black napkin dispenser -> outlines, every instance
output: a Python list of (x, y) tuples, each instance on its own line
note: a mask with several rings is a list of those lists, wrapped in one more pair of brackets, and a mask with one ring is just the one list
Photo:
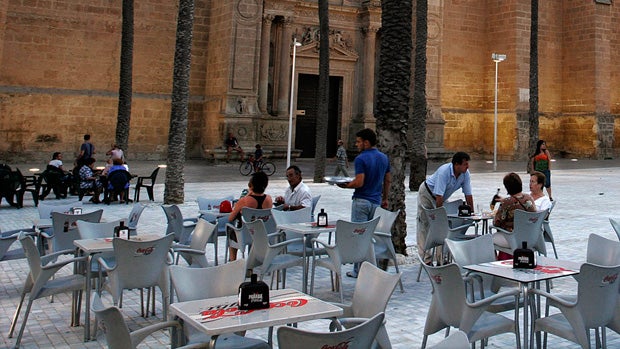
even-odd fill
[(536, 260), (534, 250), (527, 248), (527, 242), (523, 241), (522, 244), (522, 248), (515, 249), (513, 253), (513, 268), (519, 268), (532, 269), (536, 267)]
[(470, 206), (466, 204), (463, 204), (458, 207), (458, 216), (471, 216), (473, 211), (471, 207)]
[(270, 307), (269, 298), (269, 288), (267, 284), (262, 281), (257, 281), (257, 274), (251, 274), (251, 281), (242, 283), (239, 287), (238, 300), (238, 309), (243, 310), (264, 309)]

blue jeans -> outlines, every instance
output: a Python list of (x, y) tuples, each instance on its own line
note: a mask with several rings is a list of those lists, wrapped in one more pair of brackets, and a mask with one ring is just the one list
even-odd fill
[[(363, 222), (367, 221), (372, 220), (376, 208), (380, 206), (369, 201), (365, 199), (353, 198), (352, 204), (351, 217), (351, 222)], [(354, 263), (353, 272), (354, 275), (357, 276), (361, 263)]]

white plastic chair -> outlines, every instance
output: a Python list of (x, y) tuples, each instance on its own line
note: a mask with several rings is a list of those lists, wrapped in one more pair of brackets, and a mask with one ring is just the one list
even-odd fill
[[(163, 319), (167, 318), (169, 295), (169, 278), (167, 256), (175, 235), (170, 234), (159, 239), (151, 241), (143, 241), (127, 240), (116, 238), (113, 241), (115, 264), (112, 268), (104, 258), (97, 259), (100, 265), (100, 288), (105, 288), (112, 294), (114, 305), (122, 304), (122, 295), (123, 289), (140, 289), (158, 286), (162, 293)], [(103, 272), (107, 272), (107, 281), (102, 285)], [(143, 301), (141, 296), (141, 305)]]
[[(311, 217), (311, 207), (305, 207), (301, 209), (293, 211), (272, 210), (271, 213), (276, 223), (276, 225), (294, 223), (303, 223), (312, 222)], [(303, 248), (301, 242), (297, 242), (287, 246), (287, 253), (300, 256), (303, 255)], [(287, 240), (294, 239), (297, 241), (302, 238), (302, 235), (298, 233), (287, 231), (280, 231), (284, 233)], [(306, 256), (310, 256), (313, 249), (311, 239), (317, 237), (317, 235), (306, 237)]]
[(321, 197), (321, 195), (317, 195), (319, 196), (313, 196), (312, 199), (311, 216), (311, 221), (314, 221), (315, 217), (315, 209)]
[[(87, 257), (71, 258), (56, 262), (58, 256), (62, 254), (66, 254), (74, 251), (58, 251), (55, 253), (41, 257), (35, 244), (31, 237), (21, 232), (18, 237), (23, 247), (30, 269), (29, 274), (27, 275), (20, 299), (10, 326), (8, 338), (12, 338), (14, 331), (26, 294), (30, 294), (22, 323), (15, 344), (15, 348), (19, 347), (33, 302), (37, 299), (46, 297), (52, 295), (74, 291), (79, 291), (78, 299), (81, 299), (81, 294), (85, 285), (85, 279), (84, 275), (74, 274), (56, 277), (52, 279), (57, 272), (65, 266), (70, 264), (87, 261)], [(73, 313), (77, 312), (78, 319), (81, 306), (80, 302), (73, 296), (71, 309)]]
[[(233, 295), (238, 294), (239, 285), (245, 280), (246, 268), (246, 261), (241, 259), (218, 266), (206, 268), (190, 268), (174, 265), (170, 267), (170, 275), (173, 287), (179, 302)], [(220, 348), (253, 349), (267, 349), (271, 347), (265, 342), (258, 339), (250, 338), (235, 334), (225, 334), (218, 336), (215, 347)], [(198, 343), (209, 343), (211, 338), (200, 331), (190, 326), (185, 326), (185, 333), (189, 344)]]
[(143, 205), (138, 203), (135, 203), (132, 208), (125, 223), (128, 227), (130, 232), (130, 236), (135, 235), (137, 235), (137, 227), (140, 217), (146, 206)]
[(179, 263), (179, 257), (183, 257), (189, 266), (202, 268), (210, 266), (205, 255), (207, 242), (210, 240), (213, 235), (216, 226), (201, 218), (199, 218), (192, 234), (190, 243), (189, 245), (179, 244), (173, 244), (172, 251), (176, 253), (175, 264)]
[[(77, 228), (77, 221), (80, 220), (91, 222), (100, 222), (103, 213), (102, 209), (95, 211), (78, 215), (55, 212), (51, 212), (52, 218), (53, 232), (51, 236), (46, 232), (41, 232), (40, 236), (48, 240), (48, 250), (50, 254), (58, 251), (70, 250), (72, 254), (75, 248), (73, 244), (73, 240), (79, 239), (79, 232)], [(64, 232), (65, 226), (68, 231)]]
[[(437, 247), (443, 247), (445, 239), (450, 239), (461, 240), (471, 238), (475, 236), (466, 236), (465, 233), (474, 223), (470, 221), (463, 225), (451, 228), (449, 224), (446, 210), (443, 206), (432, 209), (424, 209), (424, 213), (426, 216), (429, 224), (428, 233), (423, 248), (426, 252), (430, 251), (432, 258), (437, 258), (444, 259), (445, 251), (442, 249), (440, 257), (435, 251)], [(422, 269), (420, 266), (416, 281), (419, 283)], [(442, 260), (436, 260), (437, 264), (441, 264)]]
[(455, 331), (439, 343), (428, 348), (431, 349), (469, 349), (470, 345), (467, 336), (467, 334), (461, 331)]
[[(375, 256), (377, 260), (383, 259), (392, 260), (397, 274), (400, 273), (397, 258), (392, 239), (391, 229), (400, 211), (398, 210), (394, 212), (386, 210), (381, 207), (377, 207), (372, 218), (381, 217), (374, 233), (374, 244)], [(400, 278), (398, 282), (400, 286), (401, 293), (404, 293), (404, 288)]]
[(59, 212), (64, 213), (71, 212), (72, 208), (78, 207), (82, 208), (82, 201), (74, 201), (72, 202), (63, 202), (59, 204), (52, 203), (46, 202), (41, 202), (37, 207), (39, 215), (39, 218), (44, 219), (51, 219), (51, 212)]
[(342, 343), (346, 343), (346, 348), (367, 349), (371, 348), (374, 338), (382, 323), (384, 318), (384, 313), (379, 313), (370, 319), (352, 328), (346, 330), (334, 332), (313, 332), (285, 326), (279, 327), (277, 332), (278, 346), (281, 349), (304, 349), (327, 348), (338, 348), (342, 347)]
[[(97, 323), (104, 333), (106, 340), (109, 349), (134, 349), (151, 334), (157, 331), (168, 328), (173, 328), (177, 334), (181, 332), (180, 330), (181, 326), (177, 321), (166, 321), (150, 325), (131, 332), (127, 325), (120, 309), (114, 306), (110, 307), (105, 307), (98, 293), (93, 293), (91, 303), (91, 309), (96, 315)], [(171, 335), (171, 347), (179, 349), (200, 348), (208, 348), (208, 342), (200, 346), (190, 346), (178, 347), (175, 343), (179, 341)]]
[(344, 302), (343, 291), (341, 286), (342, 282), (342, 265), (350, 263), (360, 263), (366, 261), (376, 266), (376, 262), (372, 238), (380, 218), (378, 217), (370, 221), (364, 222), (350, 222), (341, 220), (337, 220), (335, 234), (335, 245), (329, 245), (317, 239), (312, 241), (324, 247), (328, 257), (322, 258), (317, 258), (313, 254), (313, 261), (311, 281), (311, 294), (313, 293), (314, 287), (315, 270), (317, 266), (326, 268), (336, 274), (336, 285), (340, 292), (340, 296), (341, 302)]
[[(198, 217), (216, 225), (215, 233), (211, 237), (208, 242), (214, 244), (214, 264), (217, 266), (219, 262), (218, 257), (218, 238), (221, 236), (226, 236), (227, 234), (226, 224), (228, 223), (228, 215), (222, 216), (218, 218), (217, 216), (209, 213), (201, 213)], [(198, 197), (197, 200), (199, 210), (209, 210), (209, 207), (214, 208), (219, 208), (220, 203), (225, 200), (232, 202), (234, 201), (233, 194), (225, 197), (217, 199), (211, 199), (202, 197)]]
[(542, 239), (542, 227), (548, 211), (546, 210), (535, 212), (530, 212), (517, 209), (514, 214), (514, 227), (512, 232), (494, 226), (490, 228), (497, 231), (493, 235), (493, 241), (496, 250), (512, 255), (514, 250), (522, 247), (522, 242), (527, 242), (527, 247), (539, 252), (539, 253), (546, 256), (546, 250), (542, 250), (544, 243), (541, 243)]
[(79, 239), (110, 238), (114, 236), (114, 228), (120, 225), (121, 220), (117, 220), (108, 222), (91, 222), (80, 220), (76, 222)]
[[(369, 263), (365, 262), (361, 265), (351, 303), (350, 304), (334, 303), (343, 309), (343, 314), (340, 318), (334, 319), (330, 325), (330, 330), (334, 330), (339, 327), (338, 324), (346, 328), (351, 328), (380, 313), (384, 312), (396, 286), (401, 277), (401, 273), (391, 274), (386, 272)], [(377, 334), (376, 339), (379, 348), (384, 349), (388, 349), (392, 347), (384, 324), (382, 324)]]
[(169, 206), (161, 206), (165, 214), (167, 221), (166, 235), (170, 234), (174, 234), (174, 241), (183, 244), (189, 244), (189, 241), (191, 234), (195, 227), (197, 220), (196, 218), (190, 218), (184, 219), (182, 213), (177, 205), (171, 205)]
[(283, 288), (286, 288), (286, 269), (296, 266), (303, 266), (303, 257), (298, 256), (286, 253), (287, 247), (294, 243), (301, 241), (301, 239), (292, 239), (272, 244), (264, 223), (261, 219), (250, 222), (243, 221), (243, 224), (251, 236), (253, 241), (246, 265), (247, 269), (253, 269), (260, 279), (274, 271), (283, 270)]
[(23, 232), (28, 235), (35, 236), (35, 232), (33, 228), (28, 228), (24, 229), (21, 229), (9, 231), (5, 231), (0, 233), (0, 261), (12, 260), (25, 258), (23, 248), (15, 248), (11, 249), (11, 247), (16, 241), (17, 243), (19, 233)]
[[(240, 228), (235, 225), (238, 222), (227, 223), (226, 227), (234, 231), (237, 241), (231, 240), (229, 235), (227, 238), (225, 256), (228, 260), (228, 248), (231, 247), (239, 250), (245, 259), (245, 252), (246, 248), (250, 248), (252, 244), (252, 238), (247, 229), (241, 222), (239, 222)], [(249, 222), (259, 219), (263, 220), (268, 233), (275, 233), (277, 229), (277, 225), (272, 214), (272, 209), (257, 209), (245, 207), (241, 211), (241, 216), (244, 221)]]
[[(555, 244), (555, 240), (551, 230), (550, 225), (549, 219), (550, 215), (557, 203), (556, 199), (552, 202), (547, 214), (543, 222), (543, 239), (542, 243), (551, 242), (554, 253), (556, 260), (558, 257), (557, 252)], [(539, 249), (542, 250), (542, 247)], [(546, 253), (546, 249), (545, 247), (545, 251)]]
[(470, 343), (483, 340), (492, 336), (504, 333), (515, 333), (516, 341), (516, 347), (520, 349), (520, 343), (518, 321), (518, 310), (514, 312), (514, 320), (498, 314), (487, 311), (488, 307), (497, 300), (503, 297), (512, 296), (515, 303), (515, 309), (518, 309), (519, 289), (506, 291), (475, 302), (468, 302), (465, 287), (458, 265), (454, 264), (432, 267), (421, 262), (422, 266), (426, 271), (433, 287), (431, 302), (426, 319), (422, 348), (425, 348), (428, 336), (445, 328), (455, 327), (467, 334)]
[(618, 238), (619, 240), (620, 238), (620, 222), (617, 221), (611, 218), (609, 218), (610, 223)]
[(578, 344), (583, 348), (591, 348), (589, 329), (602, 329), (603, 348), (606, 347), (605, 327), (612, 322), (618, 299), (618, 293), (620, 289), (620, 283), (617, 279), (620, 272), (620, 265), (614, 266), (603, 266), (586, 263), (581, 266), (579, 275), (577, 297), (574, 301), (565, 299), (541, 290), (531, 289), (532, 294), (544, 296), (550, 305), (560, 310), (560, 313), (537, 319), (534, 324), (534, 331), (550, 333)]

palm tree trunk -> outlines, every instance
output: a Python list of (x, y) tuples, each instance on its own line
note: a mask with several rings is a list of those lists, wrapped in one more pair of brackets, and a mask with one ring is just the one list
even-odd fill
[(315, 164), (314, 183), (320, 183), (324, 182), (326, 159), (326, 147), (329, 106), (329, 71), (330, 67), (329, 56), (329, 0), (319, 0), (318, 4), (320, 32), (319, 63), (319, 86), (317, 106)]
[(533, 154), (536, 148), (536, 143), (539, 137), (539, 117), (538, 102), (539, 98), (538, 83), (538, 0), (531, 0), (531, 22), (530, 45), (530, 64), (529, 85), (530, 89), (529, 122), (529, 154)]
[(186, 142), (188, 118), (189, 86), (194, 14), (194, 0), (180, 0), (176, 37), (174, 64), (173, 83), (170, 124), (168, 144), (167, 164), (164, 195), (164, 204), (178, 204), (184, 202), (184, 178), (183, 174), (185, 157)]
[(123, 0), (122, 9), (122, 28), (121, 49), (120, 66), (119, 89), (118, 111), (115, 140), (117, 145), (126, 152), (128, 149), (128, 140), (129, 136), (131, 112), (132, 94), (132, 77), (133, 55), (134, 27), (134, 0)]
[(410, 125), (413, 141), (410, 145), (409, 153), (410, 157), (410, 167), (409, 190), (413, 191), (417, 191), (426, 178), (427, 158), (425, 142), (426, 138), (427, 103), (426, 96), (426, 91), (427, 59), (426, 55), (427, 37), (427, 18), (428, 0), (416, 0), (416, 21), (414, 79), (413, 106), (413, 112), (410, 121)]
[(390, 191), (388, 195), (389, 209), (393, 211), (400, 209), (400, 213), (395, 222), (392, 232), (392, 239), (397, 252), (406, 254), (406, 222), (404, 181), (405, 153), (407, 146), (406, 137), (410, 110), (409, 106), (410, 96), (411, 66), (412, 38), (412, 0), (383, 0), (381, 4), (382, 12), (382, 21), (379, 72), (379, 78), (377, 84), (376, 122), (379, 148), (388, 155), (390, 161), (392, 180)]

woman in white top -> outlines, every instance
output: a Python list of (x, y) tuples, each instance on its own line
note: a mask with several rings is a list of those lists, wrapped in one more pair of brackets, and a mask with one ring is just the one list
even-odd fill
[(551, 202), (549, 198), (544, 194), (543, 189), (546, 179), (544, 174), (537, 171), (532, 172), (529, 184), (530, 188), (530, 194), (534, 201), (538, 211), (544, 210), (548, 210), (551, 206)]

